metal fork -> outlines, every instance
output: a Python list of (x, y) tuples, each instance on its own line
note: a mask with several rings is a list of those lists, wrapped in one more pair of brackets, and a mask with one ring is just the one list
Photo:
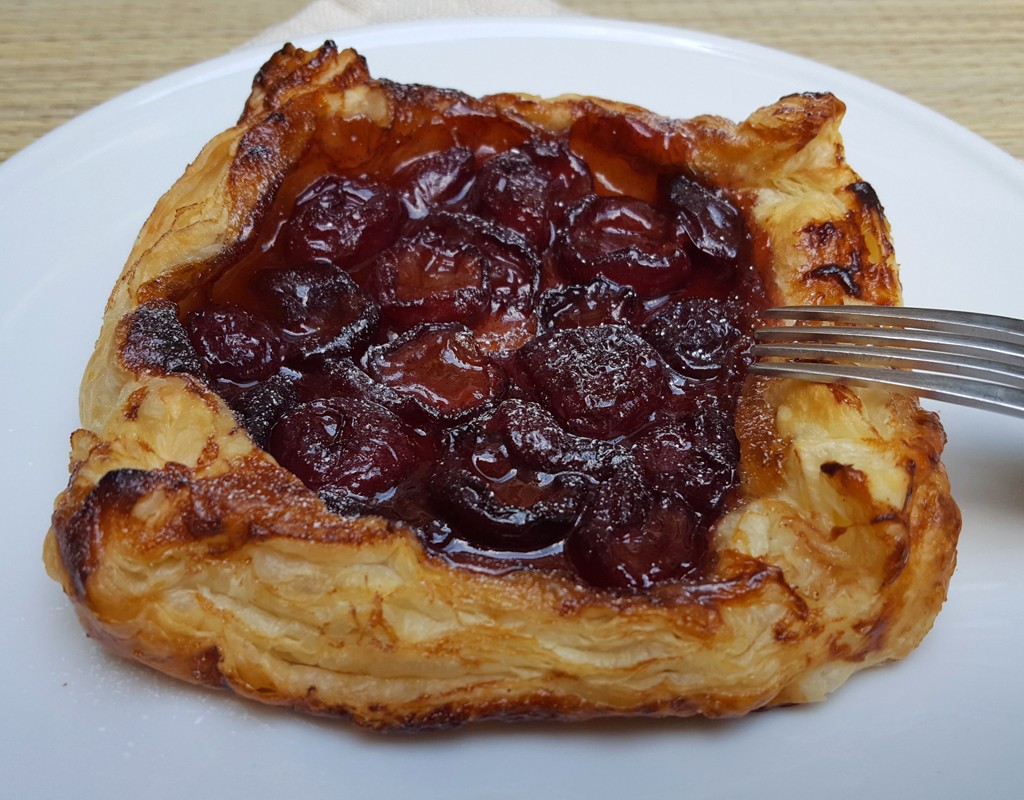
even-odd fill
[(871, 306), (797, 306), (767, 309), (764, 318), (794, 321), (798, 324), (759, 328), (755, 333), (754, 362), (750, 369), (755, 374), (858, 386), (880, 386), (893, 391), (1024, 417), (1024, 320), (977, 313), (935, 309)]

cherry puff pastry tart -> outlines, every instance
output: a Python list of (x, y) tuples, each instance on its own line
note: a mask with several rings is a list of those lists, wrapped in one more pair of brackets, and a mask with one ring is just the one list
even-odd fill
[(594, 97), (468, 96), (458, 92), (371, 78), (361, 56), (328, 43), (311, 53), (287, 45), (260, 70), (238, 124), (212, 140), (152, 212), (111, 295), (81, 393), (82, 429), (73, 433), (70, 482), (57, 501), (44, 558), (91, 635), (115, 651), (180, 678), (312, 712), (345, 715), (368, 727), (418, 729), (486, 719), (733, 715), (768, 706), (819, 700), (859, 669), (907, 656), (931, 627), (954, 567), (959, 518), (940, 459), (945, 436), (936, 418), (903, 395), (746, 376), (752, 331), (767, 304), (900, 303), (900, 286), (887, 224), (875, 192), (848, 167), (838, 128), (845, 107), (830, 94), (788, 96), (737, 124), (712, 116), (680, 121)]

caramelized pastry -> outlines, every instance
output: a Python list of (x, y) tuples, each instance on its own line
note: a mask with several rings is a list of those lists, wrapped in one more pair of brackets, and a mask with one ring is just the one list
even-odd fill
[(819, 701), (858, 670), (906, 656), (926, 635), (943, 601), (954, 564), (959, 518), (940, 459), (945, 437), (937, 419), (904, 395), (747, 376), (752, 331), (768, 304), (900, 303), (901, 290), (887, 222), (875, 193), (847, 164), (839, 131), (844, 105), (829, 94), (787, 96), (738, 124), (713, 116), (673, 121), (637, 107), (592, 97), (468, 96), (459, 92), (372, 78), (361, 56), (328, 43), (311, 53), (287, 45), (260, 70), (238, 124), (213, 139), (153, 210), (111, 295), (81, 393), (82, 428), (73, 434), (70, 483), (57, 501), (44, 558), (90, 635), (115, 651), (179, 678), (311, 712), (344, 715), (369, 728), (427, 728), (489, 718), (578, 720), (606, 715), (725, 716), (780, 704)]

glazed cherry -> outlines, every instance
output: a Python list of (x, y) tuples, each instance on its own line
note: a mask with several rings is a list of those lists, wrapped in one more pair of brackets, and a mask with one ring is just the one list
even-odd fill
[(568, 208), (589, 194), (593, 191), (593, 176), (585, 161), (572, 151), (564, 140), (535, 137), (522, 144), (521, 151), (546, 173), (548, 180), (548, 216), (557, 229), (562, 226)]
[(459, 200), (467, 191), (475, 175), (475, 161), (473, 153), (469, 148), (458, 146), (445, 150), (429, 153), (406, 164), (397, 171), (391, 182), (397, 190), (411, 218), (424, 217), (430, 210)]
[(687, 236), (698, 250), (714, 259), (734, 265), (743, 251), (746, 235), (740, 211), (722, 192), (713, 190), (685, 175), (679, 174), (670, 181), (667, 192), (670, 203), (678, 210), (677, 223), (679, 230)]
[(490, 309), (492, 313), (501, 309), (512, 308), (525, 312), (532, 311), (539, 279), (541, 263), (537, 255), (525, 245), (524, 240), (510, 229), (471, 214), (442, 212), (433, 214), (424, 220), (424, 224), (444, 241), (462, 243), (476, 248), (488, 258)]
[(414, 427), (432, 421), (430, 416), (411, 395), (401, 393), (371, 377), (350, 358), (342, 357), (307, 362), (302, 365), (302, 371), (292, 380), (298, 401), (305, 402), (316, 400), (336, 400), (355, 399), (383, 407)]
[(727, 303), (715, 299), (694, 297), (677, 301), (658, 311), (644, 326), (642, 334), (658, 351), (673, 370), (688, 378), (705, 379), (716, 377), (728, 367), (734, 358), (742, 333), (734, 319), (735, 313)]
[(397, 242), (378, 257), (373, 267), (372, 292), (380, 306), (382, 315), (388, 322), (405, 328), (426, 322), (459, 322), (470, 324), (481, 318), (489, 307), (491, 296), (491, 264), (486, 254), (473, 243), (445, 238), (442, 233), (427, 227), (423, 227), (414, 234)]
[(188, 335), (180, 319), (178, 305), (166, 299), (157, 299), (145, 302), (129, 317), (125, 332), (125, 339), (121, 354), (126, 365), (133, 369), (157, 369), (167, 373), (186, 373), (198, 376), (202, 374), (202, 368)]
[(632, 465), (632, 455), (624, 446), (603, 440), (575, 435), (561, 427), (553, 415), (537, 403), (515, 399), (510, 399), (503, 402), (490, 416), (489, 428), (493, 430), (500, 430), (510, 455), (526, 466), (549, 472), (577, 472), (599, 479), (607, 478), (624, 465)]
[(420, 462), (416, 447), (399, 418), (383, 407), (363, 400), (346, 398), (317, 400), (298, 405), (283, 415), (270, 433), (267, 449), (281, 464), (314, 490), (332, 489), (346, 491), (361, 497), (368, 497), (388, 490), (412, 473)]
[(298, 403), (296, 381), (293, 377), (284, 375), (275, 375), (270, 378), (242, 391), (232, 398), (230, 405), (252, 439), (259, 447), (266, 447), (270, 432), (284, 413), (291, 409)]
[(577, 282), (587, 282), (601, 276), (622, 285), (630, 286), (644, 297), (668, 293), (685, 285), (692, 265), (684, 241), (679, 239), (670, 218), (645, 201), (626, 197), (599, 197), (591, 196), (571, 210), (569, 224), (558, 237), (557, 252), (561, 264)]
[(504, 375), (491, 360), (481, 352), (469, 330), (460, 324), (419, 326), (391, 343), (371, 348), (365, 359), (367, 371), (377, 381), (413, 401), (426, 417), (446, 423), (452, 423), (478, 412), (484, 405), (497, 399), (504, 385)]
[(294, 263), (324, 260), (345, 268), (353, 268), (380, 252), (393, 241), (404, 221), (404, 208), (396, 192), (382, 183), (334, 175), (324, 175), (298, 196), (291, 215), (282, 232), (282, 238), (288, 258)]
[(683, 496), (694, 510), (703, 515), (708, 515), (718, 511), (724, 499), (737, 480), (738, 446), (730, 418), (724, 420), (716, 414), (690, 417), (648, 429), (633, 443), (633, 453), (647, 481), (657, 489), (676, 492)]
[(305, 357), (325, 354), (346, 355), (362, 348), (374, 333), (379, 322), (379, 311), (376, 303), (364, 295), (345, 270), (329, 262), (313, 262), (305, 265), (261, 270), (255, 273), (251, 283), (268, 316), (287, 332), (286, 342), (289, 353)]
[(470, 205), (480, 216), (519, 233), (535, 249), (546, 247), (551, 239), (551, 228), (548, 222), (549, 184), (548, 177), (526, 154), (517, 150), (512, 150), (492, 157), (482, 166), (470, 194)]
[[(519, 235), (509, 229), (471, 214), (442, 212), (434, 212), (419, 222), (410, 237), (411, 246), (422, 247), (420, 258), (431, 259), (430, 248), (435, 248), (441, 253), (457, 253), (461, 258), (472, 259), (472, 270), (467, 266), (458, 270), (458, 274), (471, 274), (477, 277), (471, 303), (463, 303), (463, 286), (443, 291), (437, 289), (418, 299), (414, 296), (418, 275), (415, 257), (404, 268), (409, 270), (409, 278), (391, 279), (398, 271), (391, 261), (390, 251), (379, 258), (374, 275), (375, 296), (380, 300), (384, 317), (408, 327), (421, 322), (461, 322), (472, 327), (479, 344), (489, 353), (513, 350), (533, 335), (535, 323), (532, 311), (540, 275), (540, 260)], [(393, 250), (404, 252), (405, 242), (399, 242)]]
[(277, 371), (283, 361), (283, 350), (276, 330), (266, 322), (240, 308), (233, 307), (219, 309), (197, 310), (188, 314), (184, 322), (185, 330), (206, 374), (210, 377), (240, 383), (246, 383), (267, 379)]
[(635, 318), (641, 309), (639, 298), (632, 289), (614, 284), (603, 277), (584, 285), (576, 284), (560, 289), (551, 289), (544, 292), (539, 299), (537, 313), (541, 327), (548, 330), (581, 327), (588, 327), (606, 324), (628, 324)]
[(698, 569), (704, 547), (686, 502), (674, 495), (650, 492), (636, 473), (624, 469), (593, 491), (576, 525), (566, 540), (565, 551), (580, 576), (591, 585), (604, 588), (640, 590), (659, 582), (694, 572)]
[(500, 409), (496, 413), (480, 418), (453, 432), (446, 455), (442, 458), (431, 485), (431, 496), (453, 525), (458, 536), (479, 547), (523, 552), (539, 550), (564, 538), (576, 519), (594, 480), (582, 472), (562, 470), (520, 456), (510, 441), (507, 415)]
[(650, 345), (628, 328), (617, 324), (552, 331), (539, 337), (519, 350), (515, 360), (516, 367), (522, 372), (526, 386), (570, 431), (587, 436), (610, 439), (631, 433), (644, 424), (663, 402), (667, 389), (666, 376), (660, 358)]

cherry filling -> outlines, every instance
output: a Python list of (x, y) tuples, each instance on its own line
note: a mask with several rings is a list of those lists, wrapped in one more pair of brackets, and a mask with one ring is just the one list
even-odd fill
[(218, 309), (194, 311), (186, 317), (185, 326), (190, 340), (200, 360), (201, 367), (208, 377), (238, 383), (245, 383), (267, 379), (274, 375), (283, 362), (283, 346), (273, 327), (265, 321), (240, 308)]
[(396, 242), (378, 257), (373, 268), (372, 291), (388, 322), (400, 327), (406, 327), (426, 322), (472, 322), (481, 318), (488, 306), (491, 293), (491, 264), (485, 252), (471, 242), (447, 240), (440, 232), (425, 228)]
[(735, 320), (735, 312), (726, 304), (713, 298), (691, 297), (675, 301), (655, 313), (642, 328), (642, 334), (657, 350), (660, 355), (672, 369), (684, 376), (700, 379), (712, 378), (728, 367), (742, 334)]
[[(461, 107), (448, 131), (417, 109), (372, 144), (342, 162), (316, 143), (280, 191), (251, 247), (189, 294), (155, 301), (129, 330), (125, 357), (148, 367), (184, 363), (221, 393), (254, 440), (339, 513), (371, 513), (402, 521), (421, 533), (425, 547), (475, 569), (551, 568), (610, 591), (640, 591), (662, 581), (698, 581), (709, 560), (707, 538), (737, 482), (738, 449), (732, 416), (747, 360), (753, 318), (764, 303), (741, 211), (728, 195), (691, 174), (650, 161), (650, 147), (629, 155), (608, 149), (595, 119), (585, 116), (564, 136), (531, 129), (525, 121)], [(663, 134), (636, 124), (622, 147)], [(637, 187), (635, 197), (611, 187)]]
[(502, 408), (499, 412), (477, 420), (453, 432), (430, 487), (433, 499), (459, 529), (471, 531), (475, 543), (499, 549), (527, 551), (543, 548), (565, 538), (580, 512), (592, 481), (586, 473), (561, 467), (554, 459), (523, 459), (509, 430), (508, 410)]
[(591, 495), (566, 543), (568, 556), (578, 571), (594, 585), (615, 588), (641, 589), (663, 580), (695, 574), (699, 569), (707, 545), (697, 530), (690, 506), (684, 499), (670, 492), (653, 493), (637, 473), (625, 468), (597, 487)]

